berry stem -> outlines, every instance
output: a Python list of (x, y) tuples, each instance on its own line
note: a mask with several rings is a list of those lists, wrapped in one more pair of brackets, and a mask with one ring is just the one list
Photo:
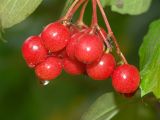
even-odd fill
[[(116, 38), (114, 34), (112, 32), (111, 37), (116, 47), (117, 51), (117, 53), (121, 58), (124, 63), (124, 64), (128, 64), (128, 63), (125, 57), (121, 51)], [(110, 37), (110, 36), (109, 35), (109, 37)]]
[(109, 35), (111, 33), (113, 33), (108, 20), (103, 8), (102, 4), (101, 4), (100, 0), (96, 0), (100, 10), (105, 23), (108, 30)]
[(84, 24), (83, 20), (86, 7), (88, 3), (88, 0), (86, 0), (82, 7), (79, 18), (78, 17), (77, 24), (80, 25), (84, 25)]
[(70, 7), (69, 7), (68, 11), (64, 17), (63, 19), (67, 19), (69, 16), (71, 12), (76, 5), (80, 0), (74, 0), (74, 1)]
[(108, 31), (108, 36), (109, 40), (111, 37), (115, 45), (117, 50), (117, 54), (121, 57), (122, 61), (126, 64), (128, 63), (125, 57), (121, 51), (119, 45), (115, 36), (114, 33), (113, 33), (111, 28), (107, 17), (105, 13), (102, 5), (100, 1), (101, 0), (96, 0), (100, 10), (105, 23)]
[(67, 11), (67, 10), (70, 6), (72, 2), (72, 0), (67, 0), (67, 2), (66, 2), (62, 11), (61, 17), (65, 16), (64, 15)]
[(106, 44), (108, 50), (111, 51), (112, 51), (112, 48), (108, 41), (108, 40), (104, 35), (102, 32), (101, 28), (99, 26), (98, 24), (97, 29), (101, 35), (105, 44)]
[(98, 25), (97, 14), (97, 4), (96, 0), (92, 0), (92, 7), (93, 11), (92, 16), (92, 20), (91, 27), (94, 27)]
[(73, 15), (80, 6), (85, 0), (75, 0), (72, 4), (68, 11), (64, 17), (63, 20), (70, 20), (71, 19)]

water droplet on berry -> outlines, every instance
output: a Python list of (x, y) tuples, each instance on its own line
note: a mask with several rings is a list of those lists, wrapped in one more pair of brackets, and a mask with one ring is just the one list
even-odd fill
[(51, 81), (45, 80), (40, 80), (40, 84), (44, 86), (48, 85), (50, 82)]

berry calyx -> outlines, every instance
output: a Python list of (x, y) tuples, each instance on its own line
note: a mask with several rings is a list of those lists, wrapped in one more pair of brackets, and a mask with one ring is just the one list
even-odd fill
[(76, 60), (72, 60), (67, 57), (63, 59), (63, 67), (66, 72), (72, 75), (76, 75), (83, 74), (85, 71), (85, 65), (82, 63)]
[(114, 58), (112, 54), (108, 53), (104, 53), (100, 60), (92, 64), (88, 64), (86, 67), (87, 72), (90, 77), (95, 80), (104, 80), (108, 78), (112, 73), (115, 67), (116, 63)]
[(96, 35), (92, 34), (86, 34), (80, 38), (76, 46), (75, 55), (76, 58), (81, 62), (88, 64), (95, 62), (97, 60), (102, 56), (103, 52), (103, 43)]
[(134, 93), (137, 89), (139, 87), (140, 79), (140, 75), (138, 70), (135, 66), (127, 64), (123, 64), (123, 65), (117, 67), (114, 71), (112, 77), (112, 84), (115, 90), (120, 93)]
[(27, 38), (23, 44), (22, 48), (22, 52), (23, 56), (27, 63), (29, 67), (33, 68), (34, 67), (39, 63), (43, 61), (44, 61), (47, 56), (47, 51), (44, 47), (41, 41), (41, 38), (38, 36), (32, 36), (28, 38), (28, 40)]
[(54, 79), (61, 74), (62, 68), (62, 63), (61, 59), (54, 57), (50, 57), (48, 58), (43, 62), (36, 66), (35, 71), (35, 72), (37, 76), (38, 77), (42, 80), (50, 80)]
[(46, 26), (42, 32), (41, 35), (43, 42), (43, 43), (48, 50), (52, 52), (56, 52), (63, 49), (67, 44), (68, 40), (70, 37), (70, 32), (68, 28), (64, 25), (58, 22), (53, 22), (55, 23), (52, 23)]

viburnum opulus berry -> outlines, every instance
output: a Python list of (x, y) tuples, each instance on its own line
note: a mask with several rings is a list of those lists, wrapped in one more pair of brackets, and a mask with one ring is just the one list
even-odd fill
[(56, 57), (48, 57), (46, 60), (36, 66), (35, 71), (36, 75), (42, 80), (51, 80), (55, 78), (61, 74), (62, 68), (62, 63), (61, 59), (60, 59)]
[(69, 58), (73, 60), (77, 59), (75, 57), (75, 52), (76, 46), (78, 42), (79, 38), (83, 36), (83, 32), (78, 32), (74, 34), (73, 34), (69, 40), (68, 45), (66, 47), (66, 52)]
[(139, 87), (140, 79), (140, 75), (138, 70), (135, 66), (127, 64), (123, 64), (123, 65), (117, 67), (114, 71), (112, 77), (112, 84), (116, 91), (120, 93), (134, 93), (137, 89)]
[(102, 57), (98, 61), (93, 63), (94, 64), (88, 64), (86, 67), (87, 73), (92, 79), (97, 80), (104, 80), (108, 78), (109, 78), (113, 71), (115, 67), (116, 63), (114, 58), (112, 54), (108, 53), (104, 53)]
[(27, 63), (29, 67), (34, 67), (39, 63), (43, 61), (44, 61), (47, 56), (47, 51), (43, 45), (42, 42), (41, 38), (38, 36), (32, 36), (25, 40), (24, 44), (23, 42), (22, 50), (22, 54)]
[(83, 74), (85, 71), (85, 64), (84, 64), (80, 62), (75, 59), (76, 60), (73, 60), (68, 57), (67, 57), (63, 59), (63, 67), (66, 72), (72, 75), (76, 75)]
[(63, 24), (58, 22), (53, 22), (55, 23), (52, 23), (46, 26), (42, 32), (41, 35), (43, 42), (44, 46), (50, 51), (52, 52), (56, 52), (63, 49), (67, 44), (68, 40), (70, 37), (70, 32), (68, 28), (64, 25)]
[(90, 33), (83, 35), (78, 41), (77, 45), (76, 46), (75, 53), (75, 57), (80, 61), (84, 63), (89, 64), (94, 62), (100, 58), (102, 56), (103, 52), (103, 43), (98, 36), (94, 34), (88, 34)]

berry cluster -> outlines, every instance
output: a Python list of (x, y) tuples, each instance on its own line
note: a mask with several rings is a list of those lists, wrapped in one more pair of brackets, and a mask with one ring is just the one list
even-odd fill
[[(22, 49), (23, 56), (26, 62), (30, 68), (34, 68), (36, 76), (42, 81), (49, 81), (54, 79), (61, 74), (63, 68), (68, 74), (75, 75), (85, 74), (95, 80), (105, 80), (112, 76), (112, 84), (115, 90), (120, 93), (125, 94), (131, 94), (135, 92), (139, 86), (140, 78), (139, 72), (135, 66), (128, 64), (125, 58), (119, 48), (118, 44), (114, 35), (110, 27), (107, 19), (104, 13), (103, 9), (99, 0), (92, 0), (92, 6), (93, 10), (91, 27), (88, 27), (83, 21), (83, 17), (84, 13), (88, 0), (75, 0), (64, 17), (56, 22), (51, 23), (44, 28), (40, 35), (34, 36), (29, 37), (23, 44)], [(96, 8), (97, 4), (99, 7), (107, 27), (108, 34), (104, 29), (98, 25), (97, 20)], [(117, 66), (116, 61), (114, 57), (111, 53), (112, 51), (112, 47), (110, 43), (112, 39), (117, 49), (117, 53), (120, 57), (123, 64)], [(79, 7), (79, 6), (83, 4), (79, 19), (76, 23), (72, 23), (71, 20), (72, 16)]]

